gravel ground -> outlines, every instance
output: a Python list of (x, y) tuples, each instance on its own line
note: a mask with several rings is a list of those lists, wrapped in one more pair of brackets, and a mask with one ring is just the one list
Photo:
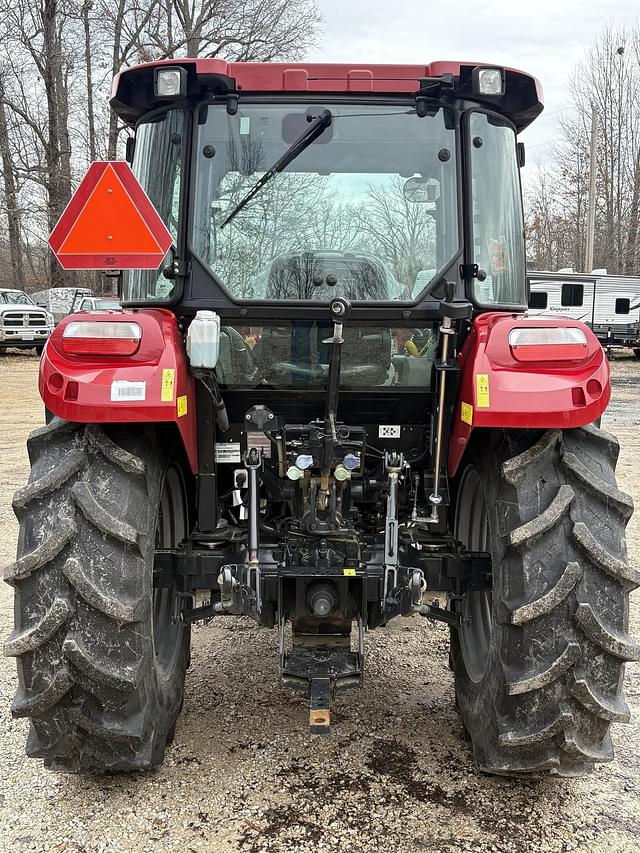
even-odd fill
[[(616, 760), (585, 779), (533, 783), (483, 776), (476, 771), (454, 705), (452, 678), (447, 666), (448, 635), (444, 626), (432, 627), (424, 620), (400, 620), (368, 637), (367, 685), (337, 698), (332, 734), (314, 738), (306, 732), (305, 700), (276, 686), (275, 635), (241, 619), (226, 619), (194, 631), (193, 664), (188, 676), (184, 711), (164, 768), (150, 774), (90, 778), (51, 773), (23, 755), (28, 724), (9, 715), (16, 682), (14, 659), (0, 658), (0, 851), (158, 851), (177, 848), (187, 851), (355, 853), (359, 851), (606, 851), (637, 851), (639, 830), (640, 682), (636, 666), (627, 669), (627, 698), (635, 716), (630, 726), (615, 726)], [(0, 359), (0, 461), (3, 487), (0, 497), (0, 566), (13, 560), (18, 529), (10, 505), (13, 490), (25, 483), (28, 471), (25, 438), (42, 420), (42, 407), (37, 394), (37, 358), (10, 353)], [(640, 361), (618, 358), (613, 362), (614, 400), (604, 425), (620, 436), (622, 447), (618, 479), (640, 507), (640, 404)], [(0, 637), (6, 637), (12, 626), (12, 590), (0, 583)], [(640, 512), (627, 529), (632, 563), (640, 565)], [(640, 607), (632, 602), (632, 631), (640, 635)]]

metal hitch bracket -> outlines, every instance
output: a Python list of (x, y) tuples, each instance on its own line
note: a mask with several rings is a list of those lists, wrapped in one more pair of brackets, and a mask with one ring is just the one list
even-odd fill
[(444, 609), (439, 606), (438, 602), (435, 602), (431, 605), (422, 604), (415, 608), (415, 612), (431, 621), (438, 621), (458, 627), (462, 622), (462, 617), (460, 613)]

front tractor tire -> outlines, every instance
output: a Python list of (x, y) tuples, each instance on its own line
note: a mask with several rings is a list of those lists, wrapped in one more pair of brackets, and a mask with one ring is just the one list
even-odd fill
[(457, 702), (479, 766), (485, 772), (515, 776), (578, 776), (590, 772), (595, 764), (613, 759), (610, 723), (630, 720), (622, 690), (625, 661), (640, 660), (640, 648), (628, 635), (628, 593), (640, 584), (640, 573), (628, 566), (624, 530), (633, 510), (632, 499), (617, 488), (614, 473), (619, 447), (614, 437), (593, 426), (578, 429), (540, 434), (506, 431), (493, 435), (491, 443), (478, 444), (467, 459), (458, 481), (454, 524), (457, 538), (471, 550), (486, 550), (492, 554), (492, 589), (470, 590), (461, 601), (453, 601), (463, 617), (461, 628), (452, 629), (451, 651)]
[(170, 587), (153, 590), (153, 562), (155, 547), (170, 548), (187, 534), (187, 502), (181, 469), (170, 459), (154, 430), (72, 424), (56, 418), (31, 434), (27, 444), (32, 467), (28, 485), (14, 495), (14, 509), (20, 522), (17, 560), (5, 570), (5, 579), (15, 587), (15, 628), (3, 647), (6, 655), (16, 656), (19, 686), (12, 707), (13, 716), (30, 718), (31, 726), (26, 748), (28, 756), (43, 758), (46, 767), (76, 771), (114, 772), (152, 768), (161, 764), (182, 703), (190, 633), (177, 619), (177, 591)]

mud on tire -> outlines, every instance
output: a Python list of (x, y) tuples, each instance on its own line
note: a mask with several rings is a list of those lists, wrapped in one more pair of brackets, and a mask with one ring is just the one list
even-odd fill
[(468, 471), (478, 471), (479, 497), (473, 512), (486, 515), (486, 536), (493, 563), (493, 589), (489, 609), (489, 632), (482, 666), (477, 665), (479, 658), (470, 656), (463, 628), (452, 632), (452, 652), (458, 705), (481, 770), (508, 775), (583, 775), (597, 763), (613, 759), (610, 723), (629, 721), (629, 711), (622, 692), (625, 661), (639, 660), (640, 648), (628, 635), (628, 595), (640, 582), (640, 573), (628, 566), (624, 530), (634, 508), (631, 499), (617, 488), (614, 473), (619, 448), (616, 439), (594, 426), (574, 430), (527, 434), (506, 431), (494, 437), (494, 444), (468, 460)]
[(5, 570), (5, 580), (15, 587), (15, 629), (4, 645), (5, 654), (17, 657), (19, 687), (11, 709), (14, 715), (32, 720), (26, 754), (43, 758), (46, 766), (75, 770), (117, 771), (149, 768), (160, 765), (182, 703), (184, 679), (189, 650), (189, 632), (173, 619), (173, 592), (153, 591), (153, 555), (157, 543), (168, 548), (184, 534), (186, 507), (180, 469), (170, 465), (153, 432), (119, 427), (108, 428), (72, 424), (56, 418), (31, 434), (27, 444), (32, 467), (28, 485), (14, 495), (14, 509), (20, 522), (17, 560)]

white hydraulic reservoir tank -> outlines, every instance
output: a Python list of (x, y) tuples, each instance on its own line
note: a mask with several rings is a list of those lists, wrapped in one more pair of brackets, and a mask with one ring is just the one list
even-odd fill
[(192, 368), (214, 368), (217, 364), (219, 356), (220, 324), (220, 318), (217, 313), (209, 310), (199, 310), (188, 328), (186, 350)]

